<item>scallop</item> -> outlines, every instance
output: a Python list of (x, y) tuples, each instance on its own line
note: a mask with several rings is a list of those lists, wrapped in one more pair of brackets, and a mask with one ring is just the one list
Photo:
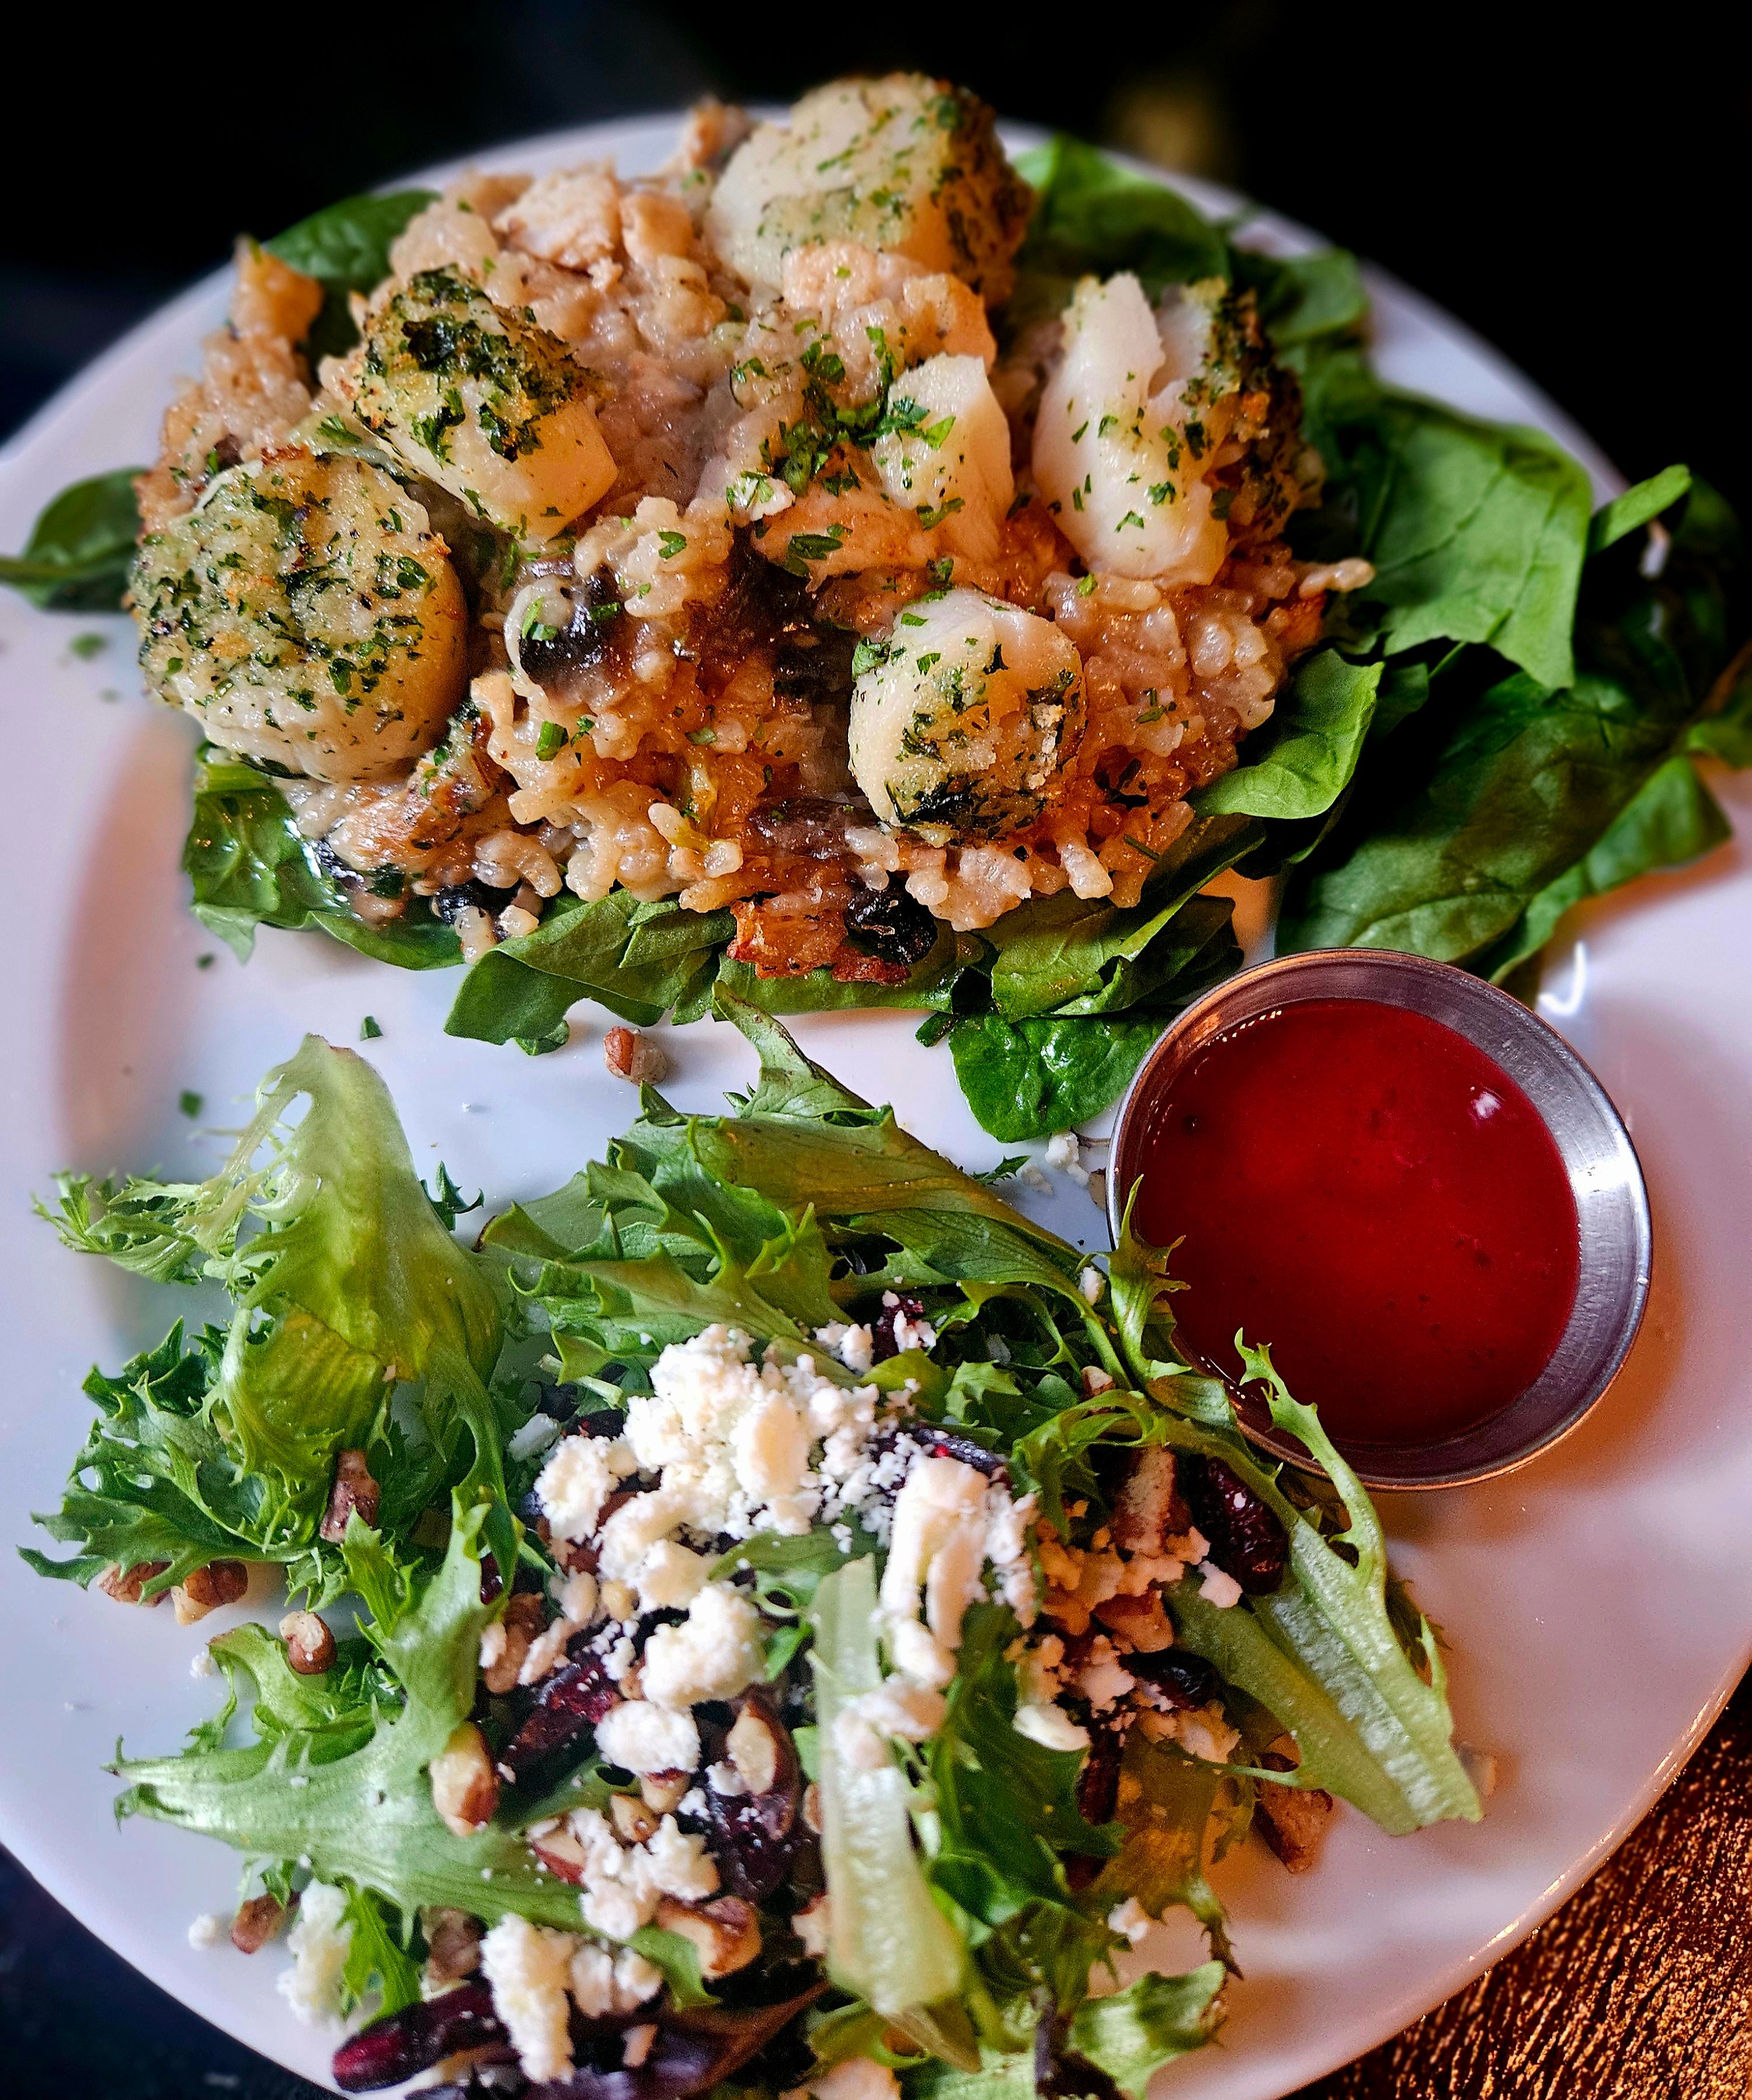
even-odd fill
[(881, 78), (834, 82), (804, 96), (782, 123), (764, 122), (739, 147), (721, 177), (708, 210), (705, 228), (718, 252), (749, 282), (777, 287), (784, 255), (794, 249), (845, 238), (911, 258), (929, 271), (952, 271), (992, 304), (1006, 298), (1013, 280), (1012, 260), (1031, 210), (1032, 194), (1012, 170), (995, 136), (992, 112), (974, 97), (920, 74), (891, 74)]
[(915, 831), (934, 845), (1001, 839), (1038, 818), (1082, 730), (1083, 701), (1082, 663), (1071, 641), (1050, 620), (971, 589), (956, 589), (916, 601), (902, 612), (885, 642), (865, 644), (850, 705), (849, 733), (851, 768), (859, 787), (881, 823)]
[(1089, 277), (1079, 284), (1064, 317), (1065, 353), (1043, 391), (1033, 442), (1033, 471), (1061, 529), (1092, 570), (1181, 585), (1211, 582), (1228, 550), (1229, 536), (1207, 478), (1228, 412), (1212, 412), (1234, 386), (1234, 375), (1220, 359), (1216, 321), (1225, 287), (1216, 284), (1177, 289), (1154, 310), (1136, 276), (1124, 272), (1104, 282)]
[(335, 782), (362, 779), (403, 768), (437, 739), (466, 686), (466, 605), (444, 540), (430, 530), (426, 512), (386, 470), (361, 460), (290, 450), (220, 473), (196, 509), (143, 540), (132, 582), (143, 668), (165, 699), (195, 716), (220, 748), (284, 771)]
[(368, 320), (353, 389), (355, 412), (416, 472), (445, 488), (491, 523), (527, 543), (543, 544), (556, 536), (608, 492), (617, 471), (589, 399), (587, 375), (559, 340), (517, 310), (500, 307), (471, 280), (452, 267), (419, 271)]

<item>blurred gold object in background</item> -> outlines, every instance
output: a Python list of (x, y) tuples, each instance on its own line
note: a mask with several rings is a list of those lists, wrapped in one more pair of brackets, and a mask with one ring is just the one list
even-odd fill
[(1224, 180), (1233, 179), (1238, 170), (1235, 143), (1223, 95), (1212, 77), (1202, 71), (1173, 71), (1153, 73), (1116, 90), (1107, 105), (1102, 128), (1108, 141), (1119, 148), (1165, 169)]

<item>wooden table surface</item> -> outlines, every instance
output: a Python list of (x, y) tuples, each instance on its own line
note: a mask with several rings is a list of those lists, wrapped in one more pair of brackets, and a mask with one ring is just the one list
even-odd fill
[[(1752, 2079), (1752, 1678), (1749, 1678), (1693, 1759), (1648, 1820), (1593, 1880), (1542, 1929), (1477, 1982), (1379, 2049), (1295, 2096), (1296, 2100), (1748, 2100)], [(0, 1853), (0, 2090), (13, 2100), (324, 2100), (316, 2089), (271, 2066), (175, 2004), (98, 1943)]]

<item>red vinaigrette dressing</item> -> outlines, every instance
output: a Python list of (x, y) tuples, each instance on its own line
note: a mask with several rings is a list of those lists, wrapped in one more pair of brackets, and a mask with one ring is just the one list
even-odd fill
[(1147, 1111), (1136, 1223), (1154, 1244), (1180, 1241), (1172, 1273), (1188, 1286), (1172, 1299), (1182, 1344), (1208, 1368), (1233, 1379), (1242, 1371), (1232, 1338), (1268, 1344), (1291, 1392), (1316, 1405), (1338, 1443), (1436, 1442), (1486, 1422), (1537, 1378), (1556, 1348), (1576, 1295), (1579, 1264), (1578, 1215), (1557, 1145), (1526, 1096), (1494, 1061), (1456, 1032), (1414, 1012), (1366, 1000), (1316, 999), (1269, 1012), (1219, 1035), (1194, 1057)]

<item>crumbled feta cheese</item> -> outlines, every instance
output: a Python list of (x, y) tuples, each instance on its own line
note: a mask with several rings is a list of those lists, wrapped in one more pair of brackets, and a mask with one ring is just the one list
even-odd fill
[(1051, 1176), (1038, 1162), (1030, 1160), (1018, 1170), (1016, 1177), (1019, 1185), (1037, 1193), (1048, 1194), (1052, 1193)]
[(684, 1622), (656, 1628), (647, 1643), (642, 1661), (644, 1696), (660, 1705), (682, 1709), (704, 1701), (734, 1699), (765, 1673), (760, 1642), (761, 1619), (747, 1595), (726, 1583), (708, 1583), (694, 1600)]
[(662, 1609), (685, 1608), (691, 1604), (708, 1581), (713, 1563), (708, 1556), (695, 1553), (671, 1539), (661, 1539), (651, 1546), (639, 1564), (637, 1573), (639, 1608), (642, 1613)]
[(814, 1331), (814, 1339), (831, 1351), (845, 1367), (860, 1377), (867, 1374), (874, 1362), (874, 1343), (871, 1328), (866, 1324), (835, 1322)]
[(1128, 1898), (1109, 1913), (1106, 1921), (1109, 1930), (1123, 1936), (1134, 1947), (1139, 1944), (1151, 1930), (1153, 1921), (1134, 1895)]
[(579, 1625), (563, 1616), (556, 1619), (532, 1641), (519, 1671), (518, 1683), (524, 1688), (537, 1683), (558, 1665), (566, 1655), (567, 1644), (574, 1635), (583, 1630)]
[(942, 1692), (895, 1675), (847, 1703), (836, 1717), (834, 1726), (836, 1745), (850, 1764), (860, 1770), (875, 1770), (889, 1761), (888, 1743), (892, 1738), (912, 1742), (925, 1741), (942, 1727), (947, 1705)]
[(682, 1833), (673, 1815), (667, 1816), (644, 1845), (623, 1847), (600, 1810), (575, 1811), (568, 1819), (568, 1829), (583, 1851), (583, 1913), (587, 1924), (612, 1939), (625, 1940), (655, 1917), (660, 1899), (667, 1895), (683, 1902), (700, 1901), (717, 1891), (718, 1873), (701, 1835)]
[(554, 1536), (568, 1543), (582, 1542), (594, 1533), (602, 1505), (622, 1479), (637, 1469), (637, 1462), (624, 1441), (573, 1435), (563, 1439), (547, 1459), (536, 1480), (535, 1491)]
[(348, 1899), (346, 1890), (315, 1880), (305, 1887), (286, 1942), (293, 1965), (279, 1974), (276, 1985), (301, 2023), (313, 2025), (338, 2019), (341, 1979), (351, 1945), (352, 1926), (346, 1917)]
[(1220, 1609), (1230, 1608), (1239, 1603), (1243, 1593), (1238, 1582), (1227, 1573), (1207, 1561), (1201, 1564), (1197, 1570), (1201, 1577), (1201, 1595), (1203, 1599)]
[(915, 1619), (898, 1618), (885, 1623), (885, 1630), (890, 1659), (897, 1673), (917, 1683), (935, 1688), (946, 1688), (955, 1674), (955, 1657), (925, 1625)]
[(188, 1943), (195, 1949), (208, 1949), (218, 1944), (227, 1935), (225, 1919), (218, 1913), (210, 1912), (196, 1917), (188, 1929)]
[(1101, 1272), (1092, 1263), (1083, 1268), (1079, 1277), (1079, 1288), (1086, 1302), (1092, 1307), (1099, 1302), (1105, 1281)]
[(218, 1666), (208, 1647), (204, 1646), (197, 1649), (191, 1659), (190, 1671), (192, 1677), (197, 1679), (212, 1678), (218, 1674)]
[(1055, 1134), (1048, 1139), (1044, 1154), (1045, 1162), (1050, 1167), (1060, 1169), (1077, 1164), (1080, 1150), (1075, 1133), (1066, 1132)]
[(1107, 1710), (1134, 1687), (1136, 1679), (1123, 1667), (1110, 1639), (1099, 1636), (1092, 1644), (1088, 1658), (1075, 1679), (1077, 1688), (1097, 1712)]
[(598, 1589), (595, 1575), (585, 1570), (570, 1573), (558, 1569), (549, 1582), (549, 1593), (563, 1616), (578, 1627), (588, 1627), (596, 1617), (598, 1604)]
[(507, 1645), (507, 1632), (502, 1622), (495, 1620), (483, 1629), (478, 1652), (478, 1668), (483, 1672), (491, 1670), (502, 1659)]
[(1038, 1497), (1031, 1493), (1014, 1502), (1005, 1489), (995, 1483), (988, 1485), (985, 1555), (998, 1573), (1000, 1594), (1025, 1628), (1033, 1626), (1038, 1610), (1037, 1586), (1029, 1542), (1038, 1508)]
[(891, 1290), (884, 1292), (883, 1305), (893, 1315), (892, 1326), (896, 1352), (916, 1349), (928, 1352), (936, 1346), (937, 1333), (930, 1323), (922, 1318), (914, 1320), (904, 1312), (900, 1297)]
[[(889, 1554), (879, 1596), (885, 1631), (919, 1616), (923, 1592), (924, 1616), (936, 1641), (951, 1652), (959, 1646), (963, 1618), (968, 1606), (982, 1594), (980, 1575), (984, 1557), (987, 1485), (986, 1476), (976, 1468), (950, 1457), (922, 1457), (909, 1471), (894, 1507)], [(894, 1653), (893, 1632), (889, 1630), (890, 1652)]]
[(1072, 1720), (1062, 1708), (1055, 1704), (1026, 1704), (1018, 1706), (1013, 1725), (1017, 1733), (1053, 1750), (1066, 1751), (1087, 1749), (1091, 1740), (1088, 1732)]
[(554, 1418), (538, 1410), (510, 1437), (506, 1446), (507, 1456), (516, 1461), (525, 1460), (548, 1450), (561, 1436), (563, 1425)]
[(727, 1733), (726, 1745), (727, 1759), (750, 1793), (765, 1793), (774, 1787), (778, 1774), (778, 1742), (767, 1723), (752, 1708), (744, 1707)]
[(628, 1700), (613, 1707), (596, 1727), (596, 1744), (603, 1758), (609, 1763), (641, 1775), (671, 1771), (691, 1772), (698, 1768), (701, 1754), (698, 1730), (691, 1714), (640, 1700)]
[(595, 1943), (587, 1941), (579, 1945), (570, 1962), (571, 1992), (581, 2013), (592, 2018), (629, 2011), (655, 1994), (663, 1982), (662, 1973), (645, 1958), (629, 1949), (616, 1953)]
[(492, 1991), (495, 2010), (503, 2022), (525, 2076), (537, 2083), (561, 2077), (572, 2067), (568, 1985), (571, 1961), (579, 1944), (575, 1936), (538, 1926), (511, 1913), (493, 1925), (481, 1943), (481, 1966)]
[(1213, 1702), (1198, 1710), (1145, 1712), (1140, 1718), (1140, 1725), (1152, 1740), (1176, 1742), (1192, 1757), (1216, 1762), (1227, 1762), (1240, 1742), (1239, 1733), (1228, 1722), (1219, 1704)]

